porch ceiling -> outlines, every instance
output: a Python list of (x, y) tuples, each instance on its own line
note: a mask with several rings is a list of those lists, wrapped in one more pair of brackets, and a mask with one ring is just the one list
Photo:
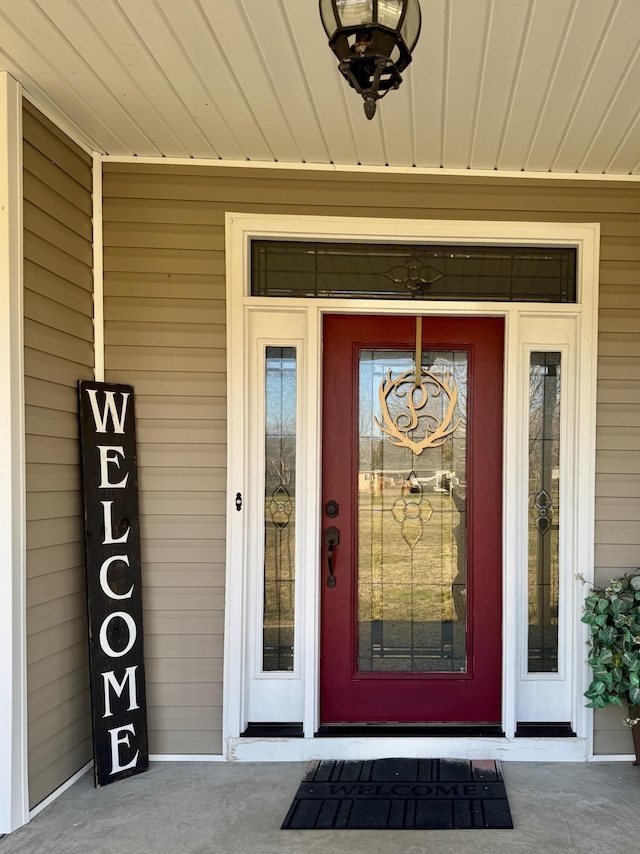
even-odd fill
[(41, 106), (92, 148), (105, 154), (354, 165), (625, 175), (640, 175), (640, 2), (636, 0), (422, 0), (423, 31), (402, 87), (383, 101), (373, 122), (365, 120), (361, 100), (341, 79), (320, 22), (317, 0), (0, 0), (0, 68), (12, 74)]

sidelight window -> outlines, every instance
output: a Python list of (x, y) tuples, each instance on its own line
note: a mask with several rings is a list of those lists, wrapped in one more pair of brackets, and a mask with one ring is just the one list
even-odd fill
[(264, 569), (263, 644), (262, 670), (267, 672), (292, 671), (294, 666), (295, 558), (296, 516), (296, 430), (297, 364), (295, 347), (278, 347), (270, 346), (266, 348), (265, 369), (265, 424)]
[(529, 526), (528, 549), (528, 672), (533, 673), (551, 673), (558, 671), (559, 595), (560, 440), (561, 353), (557, 352), (532, 352), (530, 356), (529, 391)]

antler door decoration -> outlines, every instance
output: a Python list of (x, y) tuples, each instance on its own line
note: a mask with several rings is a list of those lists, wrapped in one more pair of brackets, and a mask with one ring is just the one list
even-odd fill
[[(416, 317), (416, 345), (414, 369), (404, 372), (394, 380), (390, 368), (380, 385), (378, 393), (383, 424), (374, 416), (375, 423), (388, 436), (390, 443), (395, 446), (408, 448), (416, 455), (420, 455), (425, 448), (441, 446), (460, 424), (460, 417), (453, 423), (455, 409), (458, 397), (457, 387), (449, 371), (445, 371), (443, 376), (422, 367), (422, 317)], [(444, 393), (448, 398), (448, 403), (443, 417), (440, 421), (435, 415), (424, 411), (431, 398), (437, 397)], [(398, 400), (404, 405), (404, 409), (394, 416), (390, 413), (390, 398)], [(422, 439), (414, 439), (413, 434), (423, 419), (425, 433)]]

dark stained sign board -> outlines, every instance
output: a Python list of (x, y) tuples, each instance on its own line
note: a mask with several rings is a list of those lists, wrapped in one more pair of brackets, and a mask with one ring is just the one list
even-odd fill
[(78, 384), (85, 527), (85, 544), (95, 776), (95, 785), (99, 787), (147, 770), (149, 765), (143, 647), (141, 571), (134, 400), (133, 387), (80, 380)]

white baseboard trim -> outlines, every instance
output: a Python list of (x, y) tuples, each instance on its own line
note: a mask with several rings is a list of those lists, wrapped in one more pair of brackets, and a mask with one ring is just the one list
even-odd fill
[(31, 820), (54, 801), (93, 768), (94, 764), (93, 760), (91, 760), (57, 789), (29, 812), (29, 820)]
[(635, 762), (635, 754), (609, 754), (603, 755), (597, 754), (589, 757), (589, 762)]
[(150, 754), (149, 759), (152, 762), (223, 762), (227, 761), (225, 757), (221, 755), (212, 755), (206, 754), (202, 755), (182, 754)]

